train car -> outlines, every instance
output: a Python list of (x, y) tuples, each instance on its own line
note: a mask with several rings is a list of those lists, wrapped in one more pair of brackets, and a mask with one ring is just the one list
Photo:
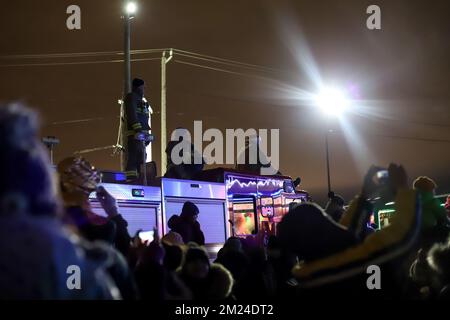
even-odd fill
[[(151, 240), (153, 227), (157, 229), (162, 236), (169, 231), (167, 223), (171, 216), (181, 213), (182, 206), (187, 201), (191, 201), (198, 206), (200, 213), (198, 219), (205, 236), (206, 247), (213, 257), (231, 235), (243, 238), (254, 237), (266, 242), (269, 235), (276, 233), (276, 226), (287, 212), (291, 203), (308, 201), (310, 195), (305, 191), (296, 191), (292, 179), (286, 176), (263, 176), (250, 174), (227, 169), (204, 170), (195, 180), (160, 178), (153, 182), (151, 186), (128, 185), (119, 183), (101, 183), (117, 199), (121, 214), (129, 223), (129, 234), (134, 235), (139, 229)], [(90, 198), (93, 210), (99, 214), (104, 215), (94, 193)]]

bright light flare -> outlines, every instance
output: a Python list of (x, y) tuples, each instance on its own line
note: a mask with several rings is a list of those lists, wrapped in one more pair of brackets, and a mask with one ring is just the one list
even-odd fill
[(338, 116), (345, 112), (350, 106), (350, 101), (345, 93), (335, 88), (325, 88), (316, 96), (315, 101), (316, 105), (326, 114), (329, 115)]
[(126, 13), (132, 15), (130, 14), (135, 14), (137, 10), (137, 6), (135, 2), (134, 2), (131, 1), (126, 4), (125, 9)]

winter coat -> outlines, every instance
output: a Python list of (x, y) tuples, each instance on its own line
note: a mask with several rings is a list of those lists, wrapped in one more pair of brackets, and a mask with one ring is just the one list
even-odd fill
[(169, 220), (168, 224), (170, 229), (175, 232), (181, 235), (183, 239), (184, 243), (193, 242), (197, 243), (199, 245), (205, 245), (205, 238), (198, 221), (192, 222), (187, 220), (187, 218), (176, 215), (173, 215)]

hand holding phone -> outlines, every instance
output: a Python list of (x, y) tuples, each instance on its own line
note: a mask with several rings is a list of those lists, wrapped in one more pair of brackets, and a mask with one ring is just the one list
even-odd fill
[(375, 177), (382, 176), (379, 173), (384, 171), (385, 169), (372, 165), (369, 169), (364, 179), (363, 184), (362, 192), (361, 193), (364, 198), (372, 198), (373, 196), (376, 192), (379, 186), (379, 184)]

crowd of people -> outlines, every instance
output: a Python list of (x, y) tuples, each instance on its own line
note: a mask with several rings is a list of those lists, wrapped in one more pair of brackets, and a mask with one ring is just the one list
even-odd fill
[[(100, 177), (86, 160), (76, 157), (67, 158), (57, 165), (57, 180), (45, 150), (38, 137), (39, 124), (34, 112), (16, 103), (0, 107), (0, 235), (0, 299), (112, 299), (160, 301), (171, 300), (207, 300), (236, 301), (274, 299), (291, 299), (329, 295), (342, 296), (424, 299), (450, 299), (450, 250), (449, 225), (450, 197), (443, 208), (434, 197), (435, 182), (427, 177), (418, 177), (409, 188), (406, 172), (402, 166), (391, 164), (388, 169), (389, 183), (380, 183), (372, 179), (379, 168), (373, 167), (368, 171), (360, 193), (346, 208), (344, 199), (333, 194), (324, 209), (312, 202), (293, 205), (278, 225), (276, 234), (270, 236), (266, 246), (261, 246), (250, 236), (246, 238), (229, 237), (213, 261), (205, 248), (205, 238), (196, 217), (201, 213), (194, 203), (186, 201), (181, 212), (167, 221), (170, 231), (161, 238), (155, 230), (153, 241), (147, 243), (137, 235), (129, 235), (126, 220), (121, 215), (115, 199), (103, 187), (97, 187)], [(370, 217), (380, 201), (395, 201), (396, 213), (387, 227), (378, 230), (370, 224)], [(381, 290), (371, 290), (368, 285), (368, 267), (374, 265), (381, 270)], [(105, 212), (105, 217), (94, 214), (88, 199), (93, 191)]]

